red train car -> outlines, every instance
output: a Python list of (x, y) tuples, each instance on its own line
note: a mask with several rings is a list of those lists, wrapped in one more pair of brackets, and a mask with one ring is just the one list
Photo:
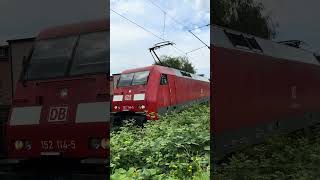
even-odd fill
[(120, 74), (112, 74), (112, 76), (110, 78), (110, 93), (112, 99), (114, 89), (115, 89), (120, 77)]
[(209, 79), (182, 71), (166, 67), (155, 65), (151, 66), (127, 70), (122, 72), (118, 83), (114, 93), (112, 104), (112, 112), (115, 117), (120, 117), (124, 119), (128, 117), (133, 117), (142, 120), (157, 120), (160, 115), (175, 110), (180, 110), (187, 106), (196, 103), (208, 102), (210, 94)]
[(105, 163), (108, 156), (109, 149), (108, 145), (109, 133), (110, 98), (109, 91), (109, 25), (107, 19), (98, 20), (49, 28), (40, 32), (36, 39), (35, 44), (29, 57), (25, 58), (24, 63), (24, 69), (20, 79), (17, 84), (6, 132), (7, 139), (8, 155), (10, 159), (21, 159), (25, 160), (40, 159), (47, 156), (64, 159), (72, 159), (86, 163), (101, 164)]
[(212, 118), (211, 125), (213, 144), (215, 151), (213, 156), (217, 158), (249, 144), (261, 142), (268, 136), (281, 133), (287, 133), (308, 127), (320, 121), (320, 86), (318, 82), (320, 81), (320, 66), (319, 59), (314, 54), (304, 50), (257, 37), (216, 26), (211, 26), (211, 47), (213, 47), (211, 54), (211, 74), (212, 82), (211, 86)]

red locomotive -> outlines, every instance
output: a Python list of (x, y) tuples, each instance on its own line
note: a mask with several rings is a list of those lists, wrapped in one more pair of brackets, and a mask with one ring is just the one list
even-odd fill
[(7, 133), (8, 155), (10, 159), (22, 159), (26, 160), (37, 159), (44, 157), (58, 157), (64, 159), (74, 159), (83, 163), (104, 164), (108, 156), (109, 148), (108, 144), (109, 140), (109, 116), (110, 112), (109, 77), (109, 25), (106, 19), (100, 20), (49, 28), (41, 31), (37, 37), (30, 56), (24, 59), (24, 69), (17, 86), (7, 127)]
[(114, 89), (115, 89), (117, 84), (120, 77), (120, 74), (112, 74), (112, 76), (110, 76), (110, 96), (112, 99)]
[(128, 117), (143, 121), (148, 120), (157, 120), (160, 115), (175, 110), (180, 110), (187, 106), (195, 103), (208, 102), (210, 94), (209, 80), (206, 78), (186, 72), (166, 67), (156, 65), (128, 70), (122, 72), (113, 96), (112, 107), (112, 112), (116, 118), (115, 121), (117, 121), (117, 117), (125, 120)]
[(211, 86), (212, 118), (211, 125), (213, 144), (215, 151), (213, 156), (217, 158), (242, 147), (246, 145), (261, 142), (268, 136), (280, 133), (286, 133), (305, 128), (319, 122), (320, 112), (320, 95), (319, 97), (320, 86), (318, 82), (320, 81), (320, 58), (309, 52), (291, 45), (278, 43), (220, 27), (212, 26), (211, 31), (212, 36), (211, 45), (213, 48), (211, 52), (211, 72), (212, 82)]

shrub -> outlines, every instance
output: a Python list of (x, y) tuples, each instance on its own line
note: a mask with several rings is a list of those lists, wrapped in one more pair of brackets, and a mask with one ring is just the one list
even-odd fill
[(319, 179), (320, 175), (320, 141), (311, 141), (305, 137), (297, 137), (284, 136), (280, 137), (273, 137), (269, 139), (263, 144), (250, 147), (240, 153), (236, 154), (230, 158), (228, 163), (222, 164), (215, 167), (214, 179), (226, 179), (231, 180), (235, 179), (239, 180), (244, 179), (254, 180), (293, 179)]
[(112, 172), (111, 179), (183, 179), (209, 179), (210, 133), (209, 135), (210, 123), (210, 118), (209, 107), (206, 105), (196, 105), (190, 109), (164, 116), (158, 121), (151, 121), (146, 123), (143, 128), (134, 126), (132, 122), (127, 123), (117, 131), (111, 132), (111, 166)]

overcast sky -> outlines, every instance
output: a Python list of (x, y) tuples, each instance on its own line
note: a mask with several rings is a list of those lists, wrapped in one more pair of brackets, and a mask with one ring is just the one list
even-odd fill
[[(205, 46), (201, 42), (191, 35), (187, 30), (210, 23), (210, 0), (122, 0), (111, 0), (111, 9), (140, 25), (147, 29), (150, 33), (144, 30), (124, 19), (113, 12), (110, 13), (111, 23), (111, 73), (119, 73), (124, 70), (130, 68), (142, 67), (151, 65), (154, 61), (148, 49), (155, 44), (163, 41), (151, 34), (152, 33), (161, 37), (164, 35), (165, 40), (173, 41), (178, 49), (180, 49), (184, 52), (188, 52), (194, 49)], [(210, 73), (209, 65), (210, 61), (209, 56), (210, 52), (208, 48), (203, 48), (193, 53), (189, 53), (190, 60), (197, 70), (197, 73), (205, 74), (208, 78)], [(170, 46), (155, 51), (160, 55), (181, 56), (185, 54)], [(209, 45), (210, 40), (209, 27), (206, 27), (193, 32)], [(163, 34), (164, 20), (164, 14), (163, 9), (166, 13), (165, 30)]]
[(40, 30), (49, 26), (53, 26), (58, 25), (96, 19), (108, 16), (107, 9), (108, 9), (106, 0), (0, 0), (0, 44), (4, 44), (6, 40), (21, 38), (26, 38), (35, 36)]
[(320, 52), (320, 1), (318, 0), (257, 0), (263, 3), (266, 9), (271, 15), (271, 16), (274, 21), (279, 23), (278, 34), (275, 40), (300, 40), (304, 41), (309, 44), (313, 48), (309, 50), (311, 50)]

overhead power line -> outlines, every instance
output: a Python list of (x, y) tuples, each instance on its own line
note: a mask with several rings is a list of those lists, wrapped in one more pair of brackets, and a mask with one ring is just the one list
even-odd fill
[[(170, 17), (170, 18), (178, 24), (180, 24), (182, 27), (187, 29), (188, 27), (184, 25), (184, 24), (180, 22), (172, 16), (166, 11), (158, 5), (153, 2), (154, 1), (148, 0), (149, 2), (161, 10), (164, 14), (164, 20), (162, 37), (161, 37), (157, 35), (156, 34), (140, 25), (121, 14), (111, 8), (110, 9), (111, 11), (119, 16), (137, 26), (155, 37), (163, 41), (167, 41), (164, 39), (164, 35), (166, 26), (166, 16)], [(194, 28), (195, 29), (189, 30), (188, 30), (190, 33), (204, 44), (207, 46), (200, 47), (188, 52), (186, 52), (177, 47), (175, 46), (177, 45), (172, 45), (172, 47), (176, 49), (178, 51), (185, 56), (187, 56), (189, 59), (188, 53), (190, 53), (206, 47), (211, 48), (206, 44), (199, 38), (194, 34), (190, 31), (197, 29), (203, 28), (210, 25), (211, 24), (206, 24), (206, 25)], [(190, 23), (193, 25), (196, 25), (192, 23)]]
[(198, 27), (196, 27), (192, 29), (188, 30), (190, 31), (193, 31), (197, 29), (202, 29), (202, 28), (210, 26), (210, 24), (208, 24)]
[(164, 18), (163, 31), (163, 39), (165, 35), (166, 21), (166, 13), (164, 13)]
[[(189, 27), (186, 26), (175, 18), (168, 13), (168, 12), (158, 5), (151, 0), (148, 0), (148, 2), (149, 2), (162, 11), (162, 12), (167, 14), (167, 16), (171, 18), (174, 22), (182, 26), (182, 27), (187, 29)], [(192, 23), (190, 23), (193, 25), (196, 25)]]
[(145, 31), (149, 33), (157, 38), (161, 40), (166, 41), (165, 39), (157, 35), (149, 30), (138, 24), (126, 17), (121, 14), (110, 8), (111, 11), (123, 18), (139, 27)]
[(208, 46), (204, 46), (191, 50), (185, 54), (189, 54), (190, 53), (201, 49), (206, 47)]
[[(149, 30), (138, 24), (132, 20), (131, 20), (123, 15), (114, 10), (110, 8), (110, 10), (119, 16), (130, 22), (135, 25), (147, 32), (154, 36), (155, 37), (161, 40), (166, 41), (165, 39), (157, 35)], [(185, 52), (179, 48), (174, 45), (171, 47), (173, 47), (180, 52), (186, 56), (187, 56), (186, 52)]]
[(210, 48), (210, 47), (198, 37), (190, 30), (189, 31), (190, 33), (200, 41), (207, 47), (208, 47), (209, 50)]
[[(166, 15), (170, 17), (173, 21), (182, 26), (183, 28), (188, 29), (188, 25), (187, 27), (184, 23), (182, 23), (179, 21), (174, 17), (169, 14), (171, 13), (169, 13), (161, 7), (155, 3), (151, 0), (148, 0), (150, 3), (159, 9), (164, 13), (166, 13)], [(198, 27), (191, 29), (188, 30), (193, 30), (202, 28), (208, 26), (210, 26), (210, 24), (206, 24), (206, 25)], [(189, 23), (192, 24), (190, 25), (197, 26), (197, 25), (193, 23)]]
[[(189, 28), (172, 16), (165, 10), (157, 4), (152, 1), (153, 0), (148, 0), (150, 3), (159, 9), (166, 15), (168, 16), (174, 21), (178, 24), (180, 24), (183, 28), (187, 29)], [(188, 32), (189, 32), (195, 37), (202, 43), (207, 47), (210, 49), (210, 48), (207, 44), (194, 34), (192, 32), (193, 30), (200, 29), (205, 27), (210, 26), (210, 23), (199, 27), (198, 27), (188, 30)], [(198, 50), (204, 48), (202, 47), (198, 48), (196, 49)], [(187, 55), (188, 53), (183, 52), (183, 54)], [(195, 24), (191, 23), (192, 25), (196, 26)], [(163, 32), (163, 37), (164, 35), (164, 30)], [(180, 52), (182, 51), (180, 50), (179, 50)], [(192, 52), (194, 52), (193, 50)]]
[(173, 46), (175, 49), (179, 51), (186, 56), (188, 56), (187, 53), (180, 49), (175, 46)]

